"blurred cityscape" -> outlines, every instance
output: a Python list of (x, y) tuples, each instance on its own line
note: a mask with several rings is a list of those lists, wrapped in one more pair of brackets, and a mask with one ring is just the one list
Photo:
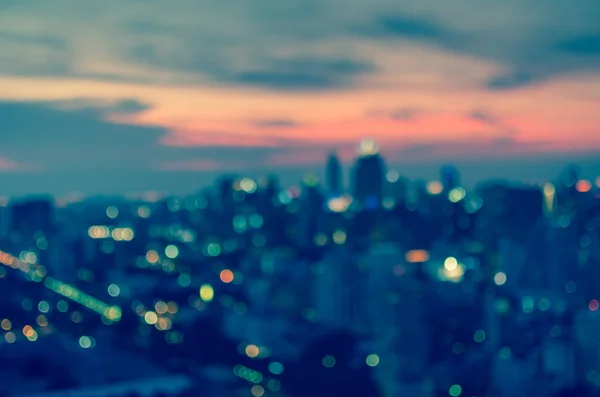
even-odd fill
[(308, 175), (298, 186), (281, 187), (275, 175), (256, 180), (239, 175), (222, 176), (214, 186), (184, 198), (149, 192), (136, 197), (33, 197), (4, 199), (0, 213), (0, 396), (146, 396), (253, 397), (357, 396), (408, 397), (597, 396), (600, 385), (600, 180), (581, 180), (576, 166), (568, 166), (555, 180), (516, 184), (503, 181), (487, 181), (467, 191), (454, 167), (444, 166), (437, 181), (409, 181), (387, 166), (374, 140), (364, 139), (347, 179), (336, 153), (325, 159), (326, 181)]

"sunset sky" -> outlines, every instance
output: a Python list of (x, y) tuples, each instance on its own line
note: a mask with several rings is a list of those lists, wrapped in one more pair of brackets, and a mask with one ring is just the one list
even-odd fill
[(226, 172), (244, 173), (254, 176), (273, 171), (290, 182), (313, 170), (321, 172), (327, 151), (336, 148), (346, 163), (351, 164), (359, 138), (367, 136), (376, 138), (389, 164), (408, 177), (433, 177), (440, 164), (455, 163), (469, 182), (487, 177), (552, 178), (567, 162), (581, 163), (585, 177), (593, 178), (600, 173), (600, 4), (599, 0), (393, 0), (101, 0), (0, 0), (0, 176), (5, 194), (44, 192), (59, 194), (74, 191), (110, 193), (154, 189), (190, 192)]

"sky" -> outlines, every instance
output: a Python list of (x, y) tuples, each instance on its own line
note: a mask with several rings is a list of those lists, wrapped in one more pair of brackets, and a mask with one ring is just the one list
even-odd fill
[(192, 191), (228, 172), (255, 176), (272, 172), (291, 183), (307, 172), (322, 173), (328, 151), (335, 149), (349, 167), (355, 158), (357, 144), (363, 136), (376, 139), (389, 165), (410, 178), (434, 178), (440, 164), (455, 163), (468, 183), (488, 177), (518, 179), (553, 178), (567, 163), (581, 163), (584, 177), (600, 175), (600, 2), (593, 0), (566, 1), (562, 0), (285, 0), (105, 0), (96, 2), (76, 0), (0, 0), (0, 178), (5, 194), (85, 192), (91, 194), (146, 190)]

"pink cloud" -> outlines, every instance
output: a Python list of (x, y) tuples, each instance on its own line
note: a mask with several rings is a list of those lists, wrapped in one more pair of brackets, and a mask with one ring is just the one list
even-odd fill
[(182, 130), (177, 130), (164, 136), (160, 143), (167, 146), (179, 146), (183, 147), (204, 146), (235, 146), (258, 147), (273, 147), (280, 146), (283, 142), (273, 137), (265, 136), (240, 134), (221, 131)]

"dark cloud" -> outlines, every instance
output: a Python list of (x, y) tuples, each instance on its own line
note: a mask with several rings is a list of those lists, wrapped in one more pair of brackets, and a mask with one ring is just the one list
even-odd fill
[[(128, 172), (150, 170), (160, 168), (160, 164), (175, 161), (215, 161), (221, 163), (237, 161), (242, 158), (250, 164), (259, 164), (266, 154), (282, 150), (277, 147), (255, 147), (231, 146), (226, 147), (213, 145), (184, 147), (164, 146), (160, 141), (171, 132), (163, 128), (114, 123), (103, 118), (107, 114), (112, 114), (114, 110), (129, 111), (137, 111), (144, 106), (136, 101), (127, 100), (108, 106), (74, 108), (64, 108), (64, 102), (50, 103), (14, 103), (0, 102), (0, 145), (3, 154), (12, 159), (23, 159), (41, 169), (49, 172), (71, 170), (97, 172), (118, 169)], [(215, 135), (223, 134), (215, 131)]]
[(408, 108), (391, 109), (393, 110), (385, 109), (373, 109), (366, 112), (366, 117), (382, 118), (400, 121), (412, 120), (416, 118), (426, 112), (428, 111), (424, 109), (406, 107)]
[(139, 164), (147, 164), (143, 159), (145, 154), (156, 147), (156, 142), (166, 132), (163, 128), (144, 127), (111, 123), (101, 118), (102, 111), (95, 109), (84, 109), (62, 110), (53, 107), (61, 104), (43, 103), (0, 103), (0, 144), (11, 157), (29, 159), (46, 169), (75, 167), (91, 169), (116, 166), (135, 167)]
[(487, 88), (494, 90), (505, 90), (525, 86), (536, 82), (536, 76), (530, 73), (522, 71), (517, 71), (506, 74), (500, 75), (495, 76), (486, 83)]
[(483, 109), (476, 109), (467, 114), (467, 118), (468, 117), (492, 128), (499, 132), (507, 135), (507, 137), (501, 137), (499, 142), (507, 142), (504, 140), (508, 139), (512, 143), (513, 136), (518, 132), (515, 128), (509, 125), (503, 120), (487, 110)]
[(0, 31), (0, 71), (15, 76), (64, 76), (69, 75), (72, 71), (70, 63), (72, 58), (71, 50), (66, 41), (57, 37), (42, 36), (19, 34)]
[(63, 51), (68, 49), (68, 46), (65, 40), (55, 37), (46, 37), (26, 35), (6, 32), (0, 32), (0, 40), (7, 42), (11, 42), (15, 44), (24, 45), (41, 45), (54, 50), (59, 50)]
[(85, 115), (97, 119), (102, 119), (112, 115), (131, 115), (142, 112), (151, 108), (149, 104), (132, 99), (125, 99), (117, 101), (106, 102), (90, 98), (76, 98), (68, 100), (54, 101), (37, 104), (43, 105), (50, 109), (66, 111), (75, 111), (80, 115)]
[(292, 128), (297, 127), (302, 124), (294, 120), (288, 119), (265, 119), (263, 120), (258, 120), (253, 123), (256, 126), (260, 128)]
[(493, 90), (506, 90), (532, 84), (559, 74), (600, 69), (600, 63), (596, 58), (600, 53), (600, 30), (595, 33), (576, 36), (562, 32), (555, 32), (551, 25), (546, 28), (523, 29), (518, 33), (493, 29), (468, 32), (444, 25), (434, 19), (416, 16), (391, 15), (387, 14), (376, 18), (358, 28), (351, 26), (350, 31), (355, 34), (378, 41), (400, 39), (422, 43), (442, 48), (456, 53), (470, 55), (496, 62), (508, 69), (506, 73), (493, 77), (486, 83), (486, 87)]
[(410, 108), (405, 108), (403, 109), (398, 109), (393, 111), (390, 115), (392, 119), (397, 120), (411, 120), (417, 117), (422, 111), (418, 109)]
[(295, 58), (297, 59), (276, 60), (270, 61), (268, 67), (261, 69), (248, 70), (224, 76), (224, 80), (243, 84), (261, 86), (273, 89), (317, 89), (340, 88), (351, 86), (355, 84), (355, 78), (375, 71), (374, 65), (364, 61), (344, 59)]
[(227, 53), (211, 52), (194, 54), (190, 55), (189, 49), (185, 48), (184, 53), (165, 53), (163, 49), (150, 44), (143, 44), (133, 49), (132, 56), (137, 61), (169, 69), (193, 73), (199, 76), (206, 76), (220, 83), (262, 87), (275, 90), (316, 90), (336, 88), (346, 88), (354, 85), (357, 78), (375, 72), (376, 68), (373, 63), (359, 59), (345, 58), (330, 58), (311, 56), (282, 58), (274, 57), (270, 54), (256, 53), (245, 64), (228, 59)]
[(382, 15), (377, 17), (370, 23), (364, 25), (351, 28), (354, 33), (368, 37), (377, 38), (402, 38), (414, 40), (426, 41), (434, 43), (449, 43), (456, 39), (457, 34), (432, 19), (424, 18), (413, 16), (389, 15)]
[(587, 56), (600, 56), (600, 31), (599, 34), (574, 37), (565, 40), (557, 43), (555, 47), (557, 50), (572, 54), (582, 55)]

